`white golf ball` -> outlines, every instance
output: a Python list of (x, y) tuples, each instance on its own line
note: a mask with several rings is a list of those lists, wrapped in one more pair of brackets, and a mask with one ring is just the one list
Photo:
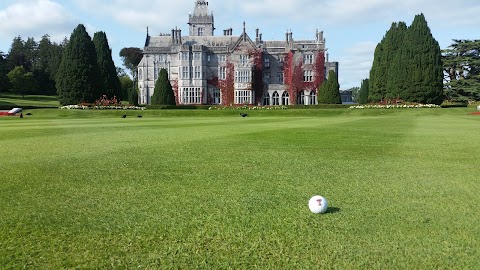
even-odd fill
[(309, 201), (309, 208), (311, 212), (316, 213), (314, 214), (324, 213), (326, 212), (328, 207), (328, 203), (326, 199), (324, 197), (320, 196), (316, 195), (318, 196), (313, 196)]

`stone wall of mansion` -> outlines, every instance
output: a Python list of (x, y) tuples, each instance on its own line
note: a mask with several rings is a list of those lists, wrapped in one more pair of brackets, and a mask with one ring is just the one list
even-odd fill
[(324, 81), (329, 70), (335, 70), (338, 75), (338, 62), (329, 62), (323, 32), (312, 33), (316, 38), (309, 40), (294, 40), (292, 32), (286, 32), (284, 40), (271, 41), (263, 40), (260, 30), (256, 29), (254, 40), (247, 34), (245, 24), (241, 35), (235, 37), (231, 28), (224, 30), (222, 36), (215, 36), (213, 14), (208, 12), (208, 2), (197, 0), (193, 14), (189, 15), (189, 35), (182, 36), (182, 30), (174, 29), (170, 33), (153, 36), (147, 35), (143, 52), (143, 58), (138, 66), (139, 104), (150, 104), (160, 69), (166, 69), (179, 105), (196, 104), (238, 105), (243, 104), (266, 105), (317, 104), (317, 88)]

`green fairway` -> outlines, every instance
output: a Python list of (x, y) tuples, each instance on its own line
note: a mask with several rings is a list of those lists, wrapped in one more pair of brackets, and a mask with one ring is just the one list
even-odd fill
[[(478, 269), (480, 258), (480, 171), (480, 116), (469, 115), (473, 108), (452, 109), (362, 110), (313, 110), (251, 111), (249, 117), (241, 118), (236, 111), (73, 111), (48, 109), (32, 110), (32, 116), (21, 119), (17, 117), (0, 117), (0, 269), (159, 269)], [(329, 211), (322, 215), (311, 214), (307, 205), (310, 197), (317, 194), (329, 199)]]

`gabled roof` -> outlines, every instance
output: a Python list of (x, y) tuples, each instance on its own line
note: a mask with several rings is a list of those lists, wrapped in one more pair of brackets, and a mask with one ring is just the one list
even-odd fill
[(233, 45), (231, 48), (232, 52), (233, 51), (239, 46), (243, 43), (245, 43), (249, 44), (252, 48), (256, 48), (257, 47), (253, 41), (250, 38), (246, 32), (244, 32)]

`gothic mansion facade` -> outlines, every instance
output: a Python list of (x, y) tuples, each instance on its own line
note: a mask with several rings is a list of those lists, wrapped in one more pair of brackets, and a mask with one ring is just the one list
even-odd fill
[(214, 36), (214, 18), (208, 9), (208, 2), (196, 1), (194, 11), (189, 17), (189, 36), (182, 36), (181, 30), (173, 29), (170, 34), (162, 34), (158, 36), (149, 36), (148, 31), (143, 54), (143, 58), (138, 66), (139, 104), (150, 104), (158, 74), (162, 68), (167, 70), (176, 98), (178, 105), (196, 104), (239, 105), (280, 105), (301, 104), (306, 105), (317, 104), (317, 88), (323, 82), (328, 71), (334, 69), (338, 75), (338, 62), (328, 62), (323, 32), (317, 32), (314, 40), (303, 40), (295, 41), (291, 32), (285, 33), (285, 40), (273, 41), (265, 41), (257, 28), (254, 41), (246, 34), (244, 22), (242, 35), (234, 37), (232, 28), (224, 30), (222, 36)]

